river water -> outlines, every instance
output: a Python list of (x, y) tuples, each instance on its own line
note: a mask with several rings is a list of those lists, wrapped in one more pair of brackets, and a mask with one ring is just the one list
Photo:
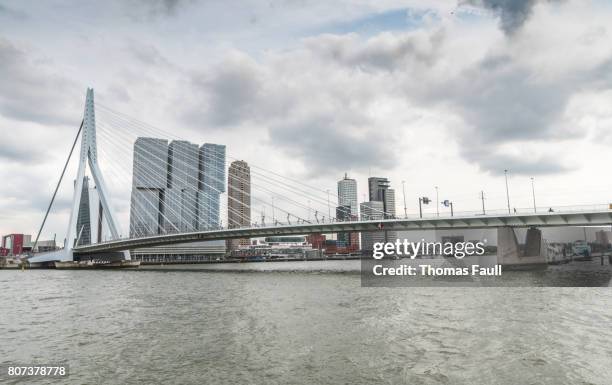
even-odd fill
[(611, 288), (499, 287), (361, 288), (359, 275), (334, 268), (326, 272), (301, 268), (296, 271), (269, 271), (265, 272), (44, 270), (16, 271), (0, 270), (0, 362), (17, 364), (68, 363), (70, 374), (67, 379), (10, 379), (8, 383), (138, 384), (572, 384), (612, 384), (612, 292)]

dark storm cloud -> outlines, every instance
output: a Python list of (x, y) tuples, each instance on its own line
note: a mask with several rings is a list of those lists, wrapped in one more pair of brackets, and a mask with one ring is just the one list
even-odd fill
[(438, 30), (430, 35), (424, 34), (408, 34), (392, 37), (383, 34), (370, 39), (361, 45), (356, 35), (325, 35), (306, 40), (307, 47), (320, 57), (336, 61), (348, 66), (374, 70), (384, 69), (389, 71), (400, 70), (411, 65), (433, 65), (439, 56), (439, 51), (445, 37), (443, 30)]
[[(347, 123), (332, 116), (322, 115), (274, 126), (270, 130), (270, 141), (272, 145), (284, 151), (290, 156), (297, 156), (304, 160), (309, 173), (313, 175), (321, 173), (340, 172), (350, 169), (357, 170), (364, 170), (370, 167), (385, 169), (393, 168), (397, 163), (397, 155), (400, 149), (394, 148), (392, 138), (386, 136), (381, 132), (367, 131), (360, 135), (354, 134), (352, 128)], [(372, 124), (373, 122), (365, 121), (361, 124)]]
[(8, 138), (4, 138), (2, 145), (0, 147), (0, 160), (8, 162), (15, 162), (24, 164), (30, 164), (38, 162), (44, 159), (44, 154), (38, 149), (34, 149), (24, 143), (19, 145), (17, 141), (11, 140)]
[(34, 122), (42, 124), (58, 124), (73, 123), (79, 118), (66, 114), (66, 107), (74, 106), (80, 95), (77, 92), (78, 88), (73, 81), (61, 75), (55, 73), (48, 68), (41, 64), (35, 64), (27, 52), (17, 47), (9, 41), (0, 37), (0, 115), (11, 119)]
[(4, 5), (0, 4), (0, 17), (5, 16), (3, 17), (8, 17), (17, 19), (22, 20), (26, 19), (27, 15), (24, 12), (10, 8)]
[(124, 3), (127, 7), (128, 13), (133, 16), (169, 16), (173, 16), (177, 14), (179, 10), (185, 6), (196, 2), (196, 0), (131, 0)]
[(449, 82), (429, 97), (436, 100), (451, 100), (467, 123), (475, 128), (479, 141), (486, 144), (520, 140), (552, 139), (566, 137), (572, 133), (555, 124), (563, 112), (572, 92), (573, 84), (568, 82), (547, 82), (535, 80), (528, 69), (516, 64), (509, 57), (489, 57), (463, 72), (455, 79)]
[(574, 170), (572, 168), (560, 163), (558, 158), (534, 155), (522, 157), (498, 154), (485, 147), (463, 147), (462, 156), (467, 160), (479, 165), (480, 169), (494, 175), (503, 175), (506, 168), (511, 174), (528, 176), (543, 175), (561, 173)]
[(528, 19), (531, 16), (534, 5), (538, 2), (551, 2), (562, 1), (560, 0), (461, 0), (458, 4), (467, 4), (487, 9), (491, 11), (500, 18), (500, 26), (506, 35), (510, 35), (519, 30)]
[(246, 120), (250, 120), (259, 117), (262, 108), (268, 103), (263, 95), (263, 80), (255, 62), (243, 55), (232, 55), (211, 72), (207, 73), (198, 72), (191, 75), (191, 84), (195, 92), (195, 97), (199, 97), (198, 104), (187, 110), (184, 117), (197, 125), (206, 120), (214, 126), (225, 126), (239, 124)]

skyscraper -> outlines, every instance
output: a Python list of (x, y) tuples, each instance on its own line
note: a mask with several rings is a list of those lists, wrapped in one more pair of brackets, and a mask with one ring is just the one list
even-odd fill
[[(238, 228), (251, 225), (251, 190), (250, 169), (247, 163), (243, 161), (235, 161), (230, 164), (228, 171), (228, 228)], [(241, 245), (249, 245), (250, 239), (235, 239), (228, 242), (229, 248), (233, 250), (237, 248)]]
[(217, 228), (220, 224), (220, 195), (225, 192), (225, 175), (226, 149), (225, 145), (206, 143), (200, 147), (199, 159), (200, 177), (200, 184), (199, 188), (201, 192), (198, 198), (198, 225), (199, 229)]
[(164, 199), (168, 181), (168, 140), (139, 137), (135, 142), (133, 156), (133, 179), (131, 199), (130, 222), (130, 236), (134, 237), (159, 234), (163, 232)]
[(180, 232), (193, 231), (197, 228), (197, 213), (196, 206), (199, 184), (199, 146), (186, 141), (172, 141), (168, 148), (168, 180), (166, 194), (164, 202), (164, 212), (166, 220), (164, 229), (168, 232), (179, 230)]
[[(395, 218), (396, 214), (395, 203), (395, 194), (394, 190), (390, 188), (390, 182), (387, 178), (375, 177), (370, 177), (368, 180), (369, 194), (370, 202), (379, 201), (377, 202), (382, 202), (382, 212), (383, 216), (379, 219), (386, 219)], [(394, 242), (397, 237), (397, 232), (393, 231), (385, 231), (385, 242)]]
[(358, 217), (358, 206), (357, 187), (357, 183), (355, 179), (348, 178), (347, 174), (345, 174), (344, 178), (337, 182), (338, 194), (338, 206), (350, 206), (350, 215), (354, 217)]
[[(355, 179), (348, 178), (347, 174), (345, 173), (344, 178), (337, 182), (338, 196), (338, 206), (336, 209), (336, 219), (339, 221), (350, 221), (358, 218), (357, 183)], [(358, 248), (358, 233), (354, 234), (346, 232), (338, 233), (337, 237), (339, 243), (344, 247), (348, 247), (352, 243), (351, 240), (357, 240), (355, 247)]]
[(130, 236), (143, 236), (163, 233), (182, 232), (209, 229), (218, 226), (220, 221), (219, 210), (220, 196), (225, 190), (225, 146), (206, 143), (201, 147), (186, 141), (172, 141), (169, 145), (167, 140), (151, 138), (138, 138), (134, 145), (134, 157), (130, 228)]
[[(362, 202), (360, 206), (361, 220), (376, 220), (383, 219), (383, 203), (380, 201), (372, 201), (368, 202)], [(361, 232), (361, 246), (364, 253), (371, 253), (373, 249), (373, 244), (376, 242), (385, 242), (385, 233), (381, 231), (374, 231), (372, 232)]]

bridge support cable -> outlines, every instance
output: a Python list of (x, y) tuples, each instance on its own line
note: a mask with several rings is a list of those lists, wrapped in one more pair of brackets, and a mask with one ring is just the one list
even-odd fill
[(38, 232), (33, 245), (31, 252), (34, 253), (39, 240), (40, 236), (45, 224), (53, 204), (62, 181), (65, 174), (66, 170), (75, 148), (82, 130), (84, 124), (84, 120), (82, 120), (74, 140), (58, 181), (51, 199)]
[[(115, 147), (119, 146), (125, 142), (130, 142), (130, 140), (125, 140), (117, 138), (117, 135), (113, 135), (109, 134), (107, 139), (112, 142)], [(146, 153), (155, 159), (163, 163), (164, 163), (167, 167), (168, 163), (167, 159), (163, 159), (157, 156), (149, 151), (143, 150)], [(199, 161), (191, 155), (183, 152), (182, 153), (180, 149), (176, 152), (184, 157), (188, 158), (194, 162)], [(181, 170), (175, 170), (188, 178), (198, 183), (203, 183), (199, 180), (196, 180), (193, 176), (188, 174)], [(304, 221), (304, 219), (288, 211), (278, 208), (282, 211), (300, 220)], [(218, 189), (205, 183), (203, 184), (208, 187), (209, 187), (213, 190), (221, 193)], [(243, 202), (238, 201), (234, 198), (230, 196), (229, 198), (241, 204)], [(98, 126), (105, 127), (105, 124), (99, 123), (98, 122)], [(250, 196), (256, 200), (260, 200), (260, 199), (254, 196)], [(230, 188), (234, 188), (236, 191), (236, 188), (232, 186), (228, 186)], [(251, 186), (257, 186), (251, 182)], [(219, 181), (218, 179), (213, 177), (214, 180)], [(250, 208), (252, 206), (246, 205)], [(239, 178), (239, 180), (245, 181)], [(261, 200), (263, 202), (268, 203), (262, 200)], [(270, 190), (269, 191), (274, 192)]]
[[(116, 148), (122, 144), (130, 141), (125, 141), (113, 135), (109, 135), (106, 139)], [(159, 157), (147, 150), (143, 150), (146, 154), (151, 156), (152, 158), (161, 162), (167, 167), (168, 163), (167, 159)], [(199, 180), (179, 169), (174, 171), (181, 173), (185, 177), (192, 180), (195, 184), (199, 183)], [(196, 188), (192, 186), (185, 186), (187, 191), (194, 193), (201, 193), (201, 191)], [(155, 174), (155, 172), (153, 176), (144, 176), (150, 180), (155, 180), (155, 177), (160, 178), (160, 177), (165, 178), (165, 175)], [(181, 207), (181, 202), (175, 199), (167, 197), (176, 207)], [(234, 210), (233, 213), (242, 217), (242, 219), (247, 219), (245, 216)], [(152, 169), (143, 163), (142, 167), (146, 169), (146, 171), (150, 171)], [(174, 211), (173, 213), (179, 218), (181, 217), (179, 212)], [(219, 192), (219, 191), (212, 186), (206, 185)], [(234, 200), (240, 203), (237, 199), (229, 197)], [(99, 126), (105, 126), (99, 123)], [(194, 231), (197, 229), (193, 228), (191, 229)], [(166, 204), (164, 207), (169, 208)], [(206, 206), (210, 209), (212, 207)], [(104, 137), (104, 134), (100, 136)]]
[[(307, 206), (300, 203), (296, 201), (291, 199), (288, 197), (266, 188), (250, 180), (249, 184), (254, 187), (258, 187), (262, 190), (282, 197), (287, 200), (296, 204), (303, 208), (307, 208)], [(179, 148), (178, 153), (195, 162), (200, 161), (193, 156), (194, 155), (184, 153)], [(221, 181), (217, 178), (211, 176), (215, 181), (224, 183), (224, 181)], [(293, 213), (289, 213), (296, 218), (301, 219), (299, 216)], [(236, 178), (240, 181), (245, 182), (242, 178)], [(146, 135), (150, 135), (150, 133), (145, 133)]]
[[(151, 135), (164, 138), (174, 138), (178, 140), (183, 140), (172, 134), (155, 127), (151, 125), (138, 120), (104, 106), (103, 108), (114, 120), (125, 124), (126, 123), (133, 127), (137, 127), (141, 130), (146, 131), (147, 135)], [(250, 164), (251, 167), (263, 170), (269, 173), (301, 185), (319, 193), (323, 192), (321, 190), (294, 179), (285, 177), (277, 173), (273, 172), (252, 164)], [(311, 196), (307, 196), (313, 200), (319, 201), (326, 206), (327, 204), (327, 198)], [(285, 183), (285, 186), (295, 191), (298, 190), (289, 183)], [(269, 178), (264, 174), (251, 171), (252, 174), (259, 175)], [(385, 216), (390, 215), (390, 213), (385, 213), (381, 211)], [(280, 181), (276, 180), (269, 183), (277, 183)], [(235, 159), (228, 155), (226, 158)], [(303, 190), (299, 190), (304, 196)], [(380, 211), (377, 208), (373, 210)]]
[[(258, 185), (258, 184), (252, 181), (249, 183), (253, 186), (276, 195), (304, 209), (309, 213), (312, 211), (317, 211), (324, 212), (324, 208), (329, 204), (321, 199), (317, 199), (311, 196), (305, 195), (303, 192), (290, 185), (275, 179), (270, 181), (268, 176), (262, 180), (277, 187), (280, 187), (291, 192), (296, 193), (297, 190), (297, 194), (309, 198), (309, 201), (320, 201), (323, 207), (321, 210), (314, 210), (308, 205), (303, 204), (292, 199), (285, 195)], [(143, 132), (143, 127), (132, 122), (117, 118), (112, 116), (109, 118), (119, 125), (128, 125), (140, 132), (139, 135), (150, 136), (152, 132)], [(158, 132), (154, 132), (152, 136), (162, 136), (165, 138), (168, 135), (164, 132), (161, 132), (162, 135)], [(194, 155), (185, 154), (185, 156), (190, 157), (194, 162), (199, 161), (192, 156)], [(302, 221), (309, 222), (306, 220), (301, 218), (293, 213), (291, 215)], [(381, 210), (373, 209), (376, 211), (380, 211), (385, 216), (390, 215)], [(213, 156), (215, 156), (219, 159), (219, 155), (215, 153)], [(212, 177), (214, 180), (219, 180), (213, 177)]]
[[(157, 128), (153, 126), (113, 110), (107, 107), (102, 107), (105, 112), (109, 113), (109, 117), (120, 123), (128, 124), (133, 128), (139, 129), (149, 135), (165, 138), (174, 138), (178, 140), (184, 140), (172, 134)], [(327, 198), (311, 196), (306, 196), (312, 200), (318, 201), (327, 208)], [(286, 177), (284, 178), (300, 184), (320, 193), (321, 190), (295, 180)], [(287, 182), (283, 185), (294, 191), (302, 191), (302, 189), (297, 189)], [(269, 181), (265, 179), (263, 180), (272, 184), (277, 184), (279, 180)], [(268, 172), (283, 178), (283, 175), (266, 170)], [(265, 175), (260, 173), (252, 173), (253, 174), (258, 174), (265, 177)], [(264, 170), (263, 168), (256, 166), (252, 166)], [(232, 158), (229, 154), (227, 157)], [(337, 201), (337, 197), (333, 198)], [(305, 196), (302, 192), (301, 195)], [(390, 214), (386, 213), (385, 216)], [(284, 194), (278, 194), (281, 196)], [(374, 210), (381, 211), (376, 209)]]
[[(177, 218), (181, 218), (180, 212), (176, 211), (171, 207), (181, 207), (181, 201), (167, 197), (171, 204), (164, 204), (164, 209), (168, 211), (168, 213), (173, 215)], [(168, 218), (165, 214), (159, 211), (159, 209), (151, 205), (151, 203), (147, 201), (153, 208), (156, 212), (161, 215), (166, 223), (173, 227), (174, 230), (178, 233), (182, 232), (175, 224), (172, 220)], [(159, 179), (162, 175), (147, 172), (140, 175), (146, 181), (151, 182)], [(146, 164), (140, 165), (147, 171), (152, 169)], [(195, 226), (188, 230), (194, 231), (196, 230)], [(166, 232), (168, 231), (163, 227), (161, 228)], [(120, 141), (113, 144), (119, 145)], [(102, 138), (104, 135), (101, 135)], [(165, 178), (165, 175), (162, 176)]]
[[(153, 206), (153, 205), (150, 201), (145, 199), (144, 201), (150, 205), (153, 210), (146, 210), (144, 205), (140, 201), (142, 200), (134, 200), (130, 199), (130, 215), (134, 215), (138, 217), (137, 219), (142, 223), (148, 223), (144, 219), (138, 212), (141, 211), (148, 214), (153, 223), (157, 222), (157, 218), (152, 216), (151, 211), (157, 212), (167, 221), (168, 221), (167, 217), (162, 213), (158, 212), (158, 207)], [(111, 162), (109, 162), (105, 164), (107, 165), (106, 170), (110, 172), (114, 178), (112, 180), (121, 180), (121, 175), (117, 172), (115, 167), (108, 167)], [(106, 156), (110, 159), (118, 157), (118, 152), (111, 155), (107, 153), (103, 145), (99, 149), (100, 153)], [(135, 202), (142, 210), (132, 210)], [(167, 233), (166, 229), (163, 227), (158, 228), (165, 233)], [(180, 232), (178, 228), (175, 227), (176, 232)], [(129, 232), (128, 237), (133, 232)], [(174, 227), (174, 226), (170, 221), (169, 223)], [(122, 161), (125, 159), (121, 159)]]

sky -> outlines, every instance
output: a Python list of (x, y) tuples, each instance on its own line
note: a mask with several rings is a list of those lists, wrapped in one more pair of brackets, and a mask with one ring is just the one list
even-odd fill
[[(0, 233), (36, 233), (81, 120), (86, 87), (95, 88), (96, 102), (196, 143), (226, 143), (230, 156), (332, 192), (345, 172), (358, 181), (360, 201), (367, 192), (367, 176), (388, 177), (396, 191), (397, 213), (403, 212), (403, 183), (408, 213), (418, 212), (418, 196), (434, 198), (437, 185), (440, 199), (452, 199), (456, 211), (480, 210), (480, 192), (484, 190), (488, 209), (506, 208), (505, 169), (513, 208), (532, 207), (532, 177), (539, 207), (602, 204), (612, 203), (612, 151), (612, 4), (606, 1), (562, 0), (406, 0), (308, 1), (304, 0), (232, 1), (193, 0), (23, 1), (0, 0)], [(65, 234), (76, 166), (72, 161), (42, 237)], [(108, 165), (101, 166), (117, 195), (113, 201), (124, 221), (129, 210), (129, 176), (113, 178), (114, 171), (131, 169), (113, 157), (112, 134), (107, 134)], [(425, 212), (436, 212), (435, 204), (425, 207)]]

